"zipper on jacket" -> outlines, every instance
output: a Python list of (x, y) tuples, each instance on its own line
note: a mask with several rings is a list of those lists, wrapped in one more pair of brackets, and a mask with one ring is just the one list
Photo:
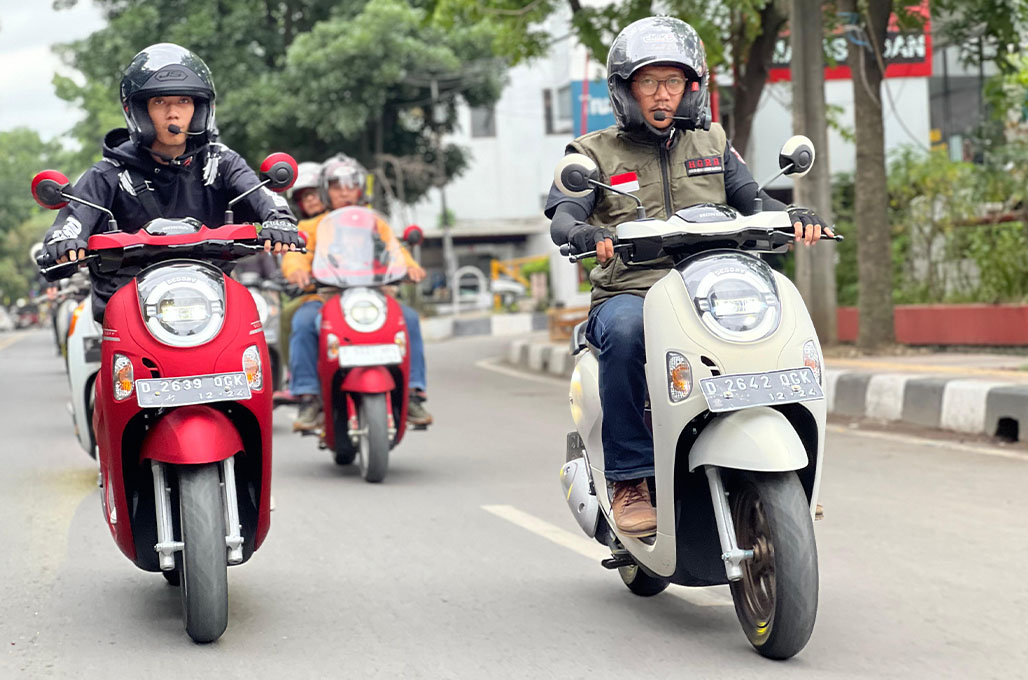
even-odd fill
[(665, 211), (664, 220), (669, 219), (673, 214), (672, 201), (670, 188), (669, 167), (670, 164), (668, 146), (673, 138), (669, 137), (667, 141), (658, 144), (663, 189), (664, 195)]

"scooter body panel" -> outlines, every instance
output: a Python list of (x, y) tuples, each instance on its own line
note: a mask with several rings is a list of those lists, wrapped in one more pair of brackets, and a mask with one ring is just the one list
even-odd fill
[(730, 413), (715, 419), (701, 431), (691, 449), (689, 457), (689, 473), (704, 465), (762, 472), (779, 472), (803, 469), (808, 463), (808, 457), (800, 438), (785, 416), (769, 407), (756, 407)]
[[(241, 441), (243, 453), (236, 460), (237, 487), (244, 527), (244, 555), (246, 559), (263, 542), (270, 525), (272, 391), (269, 356), (254, 301), (244, 286), (225, 276), (226, 315), (220, 332), (208, 342), (195, 347), (174, 347), (158, 341), (143, 324), (135, 279), (121, 288), (111, 298), (105, 310), (100, 370), (96, 382), (95, 430), (99, 449), (105, 514), (111, 533), (122, 552), (142, 568), (156, 571), (155, 535), (145, 513), (153, 514), (153, 482), (146, 456), (161, 460), (161, 454), (152, 448), (143, 456), (147, 432), (165, 418), (186, 407), (158, 409), (139, 407), (135, 391), (125, 400), (114, 399), (113, 368), (115, 353), (127, 357), (132, 365), (134, 378), (173, 378), (242, 371), (242, 352), (254, 344), (258, 349), (265, 377), (261, 389), (252, 389), (249, 401), (208, 402), (204, 408), (222, 413), (235, 434)], [(197, 459), (219, 457), (205, 448), (211, 441), (204, 441), (204, 454), (192, 453)]]
[[(409, 341), (406, 326), (399, 303), (389, 295), (370, 289), (385, 298), (386, 318), (381, 327), (371, 332), (358, 331), (347, 323), (342, 307), (340, 294), (331, 296), (322, 307), (319, 337), (318, 370), (322, 401), (325, 411), (324, 441), (327, 448), (334, 450), (337, 437), (347, 437), (347, 432), (336, 432), (336, 422), (348, 422), (348, 394), (358, 398), (362, 394), (387, 393), (392, 407), (392, 415), (397, 429), (390, 446), (395, 447), (402, 439), (406, 430), (407, 397), (410, 369)], [(329, 357), (329, 335), (336, 336), (340, 347), (359, 345), (396, 345), (401, 347), (401, 361), (397, 364), (366, 366), (342, 366), (338, 357)], [(342, 417), (333, 419), (333, 413), (338, 410)]]
[(223, 412), (206, 405), (190, 405), (175, 409), (157, 421), (155, 425), (146, 432), (140, 451), (140, 460), (155, 460), (163, 463), (185, 465), (196, 465), (222, 461), (244, 451), (242, 440), (233, 423)]

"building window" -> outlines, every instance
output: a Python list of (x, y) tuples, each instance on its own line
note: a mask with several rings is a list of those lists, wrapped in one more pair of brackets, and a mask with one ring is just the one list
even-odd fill
[(471, 115), (471, 137), (476, 138), (496, 137), (495, 110), (493, 107), (474, 107), (470, 109)]

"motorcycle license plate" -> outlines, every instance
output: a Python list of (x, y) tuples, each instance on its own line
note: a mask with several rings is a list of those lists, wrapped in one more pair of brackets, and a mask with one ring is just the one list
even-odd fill
[(825, 398), (811, 367), (798, 368), (760, 373), (725, 375), (701, 379), (700, 386), (710, 411), (717, 412), (728, 412), (758, 406), (794, 403)]
[(245, 372), (236, 372), (163, 379), (139, 379), (134, 382), (138, 406), (146, 408), (187, 405), (222, 401), (237, 401), (251, 399), (251, 393)]
[(395, 344), (385, 344), (383, 345), (358, 345), (340, 346), (339, 351), (339, 363), (341, 367), (352, 367), (397, 364), (402, 363), (401, 348)]

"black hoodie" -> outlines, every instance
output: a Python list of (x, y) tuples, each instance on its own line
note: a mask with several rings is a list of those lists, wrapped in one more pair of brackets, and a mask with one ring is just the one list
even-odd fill
[[(73, 193), (83, 199), (111, 209), (120, 231), (135, 233), (152, 219), (159, 217), (177, 218), (194, 217), (209, 227), (222, 226), (227, 202), (257, 184), (259, 179), (238, 154), (222, 144), (213, 143), (178, 166), (157, 163), (150, 154), (130, 142), (127, 129), (119, 128), (107, 133), (103, 146), (103, 159), (91, 167), (76, 183)], [(72, 201), (59, 212), (45, 239), (78, 238), (84, 241), (90, 236), (107, 230), (109, 217), (93, 208)], [(285, 200), (265, 188), (251, 194), (234, 206), (236, 222), (262, 222), (277, 219), (295, 220)], [(138, 272), (123, 271), (117, 278), (99, 280), (93, 276), (93, 310), (98, 321), (111, 295)], [(150, 214), (132, 187), (145, 185), (160, 214)]]

